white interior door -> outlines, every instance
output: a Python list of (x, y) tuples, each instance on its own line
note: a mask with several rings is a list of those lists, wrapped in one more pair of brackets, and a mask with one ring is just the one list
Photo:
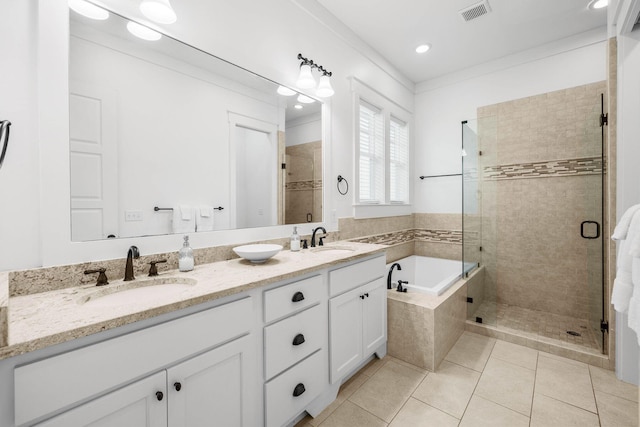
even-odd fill
[(103, 239), (111, 235), (118, 236), (118, 213), (117, 138), (116, 94), (105, 89), (73, 81), (70, 85), (70, 172), (72, 241), (81, 241)]

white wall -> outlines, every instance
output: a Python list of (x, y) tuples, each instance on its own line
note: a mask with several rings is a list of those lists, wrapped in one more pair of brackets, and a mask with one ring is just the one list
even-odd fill
[(322, 119), (320, 114), (316, 115), (306, 115), (293, 120), (286, 121), (286, 135), (285, 139), (287, 147), (322, 140)]
[(421, 181), (417, 176), (461, 173), (461, 121), (475, 119), (478, 107), (599, 81), (606, 80), (606, 28), (598, 31), (509, 57), (449, 76), (417, 85), (415, 103), (415, 141), (414, 212), (429, 213), (461, 213), (461, 177), (434, 178)]
[[(0, 113), (21, 122), (12, 129), (15, 137), (12, 142), (23, 152), (10, 151), (7, 166), (0, 171), (2, 209), (0, 213), (1, 235), (0, 270), (60, 264), (123, 257), (131, 244), (136, 244), (144, 254), (175, 250), (180, 247), (181, 236), (163, 236), (81, 243), (70, 243), (68, 125), (68, 12), (66, 0), (16, 1), (4, 1), (0, 38), (12, 41), (7, 44), (10, 60), (2, 63), (3, 74), (8, 69), (15, 79), (1, 79), (4, 88)], [(337, 93), (326, 103), (329, 119), (323, 129), (325, 145), (325, 179), (341, 174), (353, 183), (352, 102), (348, 77), (355, 76), (373, 87), (381, 88), (387, 96), (411, 109), (413, 102), (413, 85), (346, 30), (339, 32), (332, 31), (304, 9), (314, 7), (314, 2), (302, 0), (276, 0), (265, 2), (250, 0), (198, 0), (177, 2), (173, 5), (179, 17), (178, 22), (165, 28), (171, 35), (275, 81), (294, 87), (299, 65), (296, 55), (301, 53), (333, 72), (332, 84)], [(282, 226), (245, 230), (199, 233), (190, 239), (194, 248), (288, 236), (291, 228)], [(328, 212), (337, 211), (331, 218), (353, 215), (353, 198), (338, 195), (333, 186), (327, 186), (324, 205)], [(104, 0), (115, 10), (144, 22), (136, 2), (128, 0)], [(337, 222), (324, 224), (335, 231)]]

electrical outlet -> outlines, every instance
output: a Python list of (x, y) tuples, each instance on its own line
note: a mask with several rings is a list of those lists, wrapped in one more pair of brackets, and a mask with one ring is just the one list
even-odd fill
[(125, 211), (125, 221), (129, 222), (132, 221), (141, 221), (143, 220), (143, 216), (142, 211)]

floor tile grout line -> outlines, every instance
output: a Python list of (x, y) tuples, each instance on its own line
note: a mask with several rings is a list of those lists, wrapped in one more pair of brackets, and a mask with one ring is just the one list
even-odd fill
[(602, 426), (602, 422), (600, 416), (600, 412), (598, 404), (598, 399), (596, 398), (595, 387), (593, 380), (591, 369), (590, 369), (588, 365), (587, 370), (588, 372), (591, 385), (591, 390), (593, 395), (595, 407), (596, 409), (596, 414), (598, 418), (598, 422), (600, 426)]
[(529, 418), (529, 425), (530, 427), (533, 420), (533, 411), (534, 403), (536, 392), (535, 393), (536, 388), (539, 362), (540, 352), (541, 351), (537, 350), (536, 359), (535, 369), (534, 374), (534, 381), (531, 399), (531, 406)]

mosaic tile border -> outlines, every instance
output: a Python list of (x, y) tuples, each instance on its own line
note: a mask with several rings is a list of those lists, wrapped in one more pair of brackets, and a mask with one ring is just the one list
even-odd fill
[(363, 237), (350, 239), (350, 241), (362, 243), (372, 243), (386, 245), (393, 245), (415, 241), (456, 244), (457, 245), (462, 245), (462, 231), (456, 230), (441, 230), (419, 229), (411, 229)]
[(322, 189), (322, 180), (307, 180), (303, 181), (299, 181), (291, 182), (285, 184), (285, 190), (292, 190), (296, 191), (303, 190), (307, 190)]
[(601, 157), (587, 157), (582, 158), (525, 163), (490, 166), (484, 168), (483, 173), (484, 178), (488, 180), (518, 179), (523, 178), (555, 177), (566, 176), (602, 174), (603, 170)]

